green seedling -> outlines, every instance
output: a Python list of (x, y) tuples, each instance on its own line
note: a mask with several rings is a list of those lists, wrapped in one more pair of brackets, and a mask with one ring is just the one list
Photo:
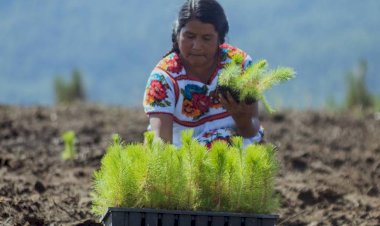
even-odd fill
[(274, 146), (270, 145), (251, 145), (243, 148), (242, 137), (234, 137), (231, 146), (222, 141), (216, 141), (209, 150), (192, 138), (192, 131), (190, 130), (182, 133), (182, 146), (179, 148), (161, 141), (152, 139), (155, 135), (151, 132), (145, 133), (145, 143), (124, 144), (117, 139), (109, 146), (102, 160), (100, 169), (94, 173), (92, 197), (93, 201), (93, 212), (99, 216), (105, 213), (108, 207), (153, 208), (177, 210), (192, 210), (241, 212), (258, 213), (272, 213), (277, 210), (279, 203), (274, 191), (274, 181), (278, 166)]
[(118, 134), (115, 133), (111, 135), (112, 140), (114, 144), (117, 143), (121, 143), (121, 136)]
[(64, 149), (61, 156), (63, 160), (71, 160), (76, 158), (77, 156), (77, 152), (75, 148), (75, 135), (74, 131), (66, 131), (62, 136), (62, 138), (64, 142)]
[(273, 87), (274, 85), (282, 83), (295, 77), (295, 73), (293, 69), (288, 67), (279, 67), (273, 70), (267, 70), (267, 60), (261, 60), (251, 65), (244, 71), (242, 67), (242, 57), (238, 55), (233, 58), (231, 62), (225, 66), (220, 75), (218, 81), (218, 90), (226, 99), (228, 91), (234, 99), (238, 102), (244, 101), (248, 104), (258, 101), (262, 102), (268, 112), (272, 113), (274, 111), (268, 102), (263, 93)]

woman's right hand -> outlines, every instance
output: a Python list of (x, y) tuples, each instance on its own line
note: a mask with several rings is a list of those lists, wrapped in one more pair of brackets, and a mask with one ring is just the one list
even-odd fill
[(149, 115), (149, 120), (151, 128), (151, 129), (155, 134), (155, 138), (158, 138), (162, 140), (167, 143), (172, 143), (173, 135), (173, 116), (168, 114), (151, 114), (153, 115)]
[(259, 130), (260, 126), (260, 122), (258, 118), (259, 111), (258, 110), (258, 104), (259, 103), (255, 102), (251, 104), (247, 104), (244, 102), (237, 103), (228, 91), (225, 99), (221, 94), (219, 97), (220, 101), (223, 106), (232, 117), (234, 119), (239, 135), (243, 137), (252, 137), (256, 135)]

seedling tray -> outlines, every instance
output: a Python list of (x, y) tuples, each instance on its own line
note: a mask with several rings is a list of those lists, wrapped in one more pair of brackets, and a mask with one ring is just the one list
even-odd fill
[(109, 208), (105, 215), (101, 218), (101, 222), (106, 226), (274, 226), (278, 218), (278, 215), (254, 214), (233, 213), (225, 212), (212, 212), (190, 211), (177, 211), (157, 209), (133, 208)]

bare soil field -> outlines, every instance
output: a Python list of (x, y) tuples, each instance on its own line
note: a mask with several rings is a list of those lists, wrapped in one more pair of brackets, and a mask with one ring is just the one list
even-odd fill
[[(119, 133), (125, 142), (140, 142), (147, 125), (147, 118), (141, 109), (81, 105), (52, 107), (30, 107), (0, 106), (0, 225), (99, 225), (99, 217), (91, 214), (91, 189), (93, 172), (99, 168), (101, 159), (111, 141), (111, 134)], [(333, 114), (311, 111), (283, 111), (272, 115), (262, 114), (262, 123), (266, 131), (266, 140), (278, 146), (278, 156), (281, 166), (276, 182), (276, 190), (281, 195), (282, 204), (278, 213), (280, 217), (278, 225), (302, 226), (343, 225), (380, 225), (380, 114), (369, 114), (359, 117), (348, 114)], [(67, 130), (75, 131), (77, 139), (75, 145), (79, 153), (78, 159), (71, 161), (60, 160), (63, 147), (61, 136)]]

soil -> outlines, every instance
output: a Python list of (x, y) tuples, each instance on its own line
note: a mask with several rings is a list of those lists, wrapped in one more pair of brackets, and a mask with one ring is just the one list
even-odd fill
[[(51, 107), (30, 107), (0, 106), (0, 225), (98, 225), (99, 218), (91, 213), (91, 187), (93, 171), (99, 168), (101, 158), (110, 142), (112, 134), (117, 133), (127, 142), (140, 142), (147, 125), (147, 119), (141, 109), (85, 105)], [(358, 116), (347, 114), (336, 114), (312, 111), (284, 111), (270, 115), (262, 114), (262, 123), (266, 130), (266, 140), (278, 146), (278, 156), (281, 163), (281, 168), (276, 181), (276, 189), (283, 201), (278, 213), (280, 217), (277, 225), (303, 226), (334, 225), (380, 225), (380, 113), (374, 113)], [(77, 139), (75, 145), (79, 154), (76, 160), (69, 161), (60, 160), (63, 147), (62, 134), (69, 130), (75, 131)]]

